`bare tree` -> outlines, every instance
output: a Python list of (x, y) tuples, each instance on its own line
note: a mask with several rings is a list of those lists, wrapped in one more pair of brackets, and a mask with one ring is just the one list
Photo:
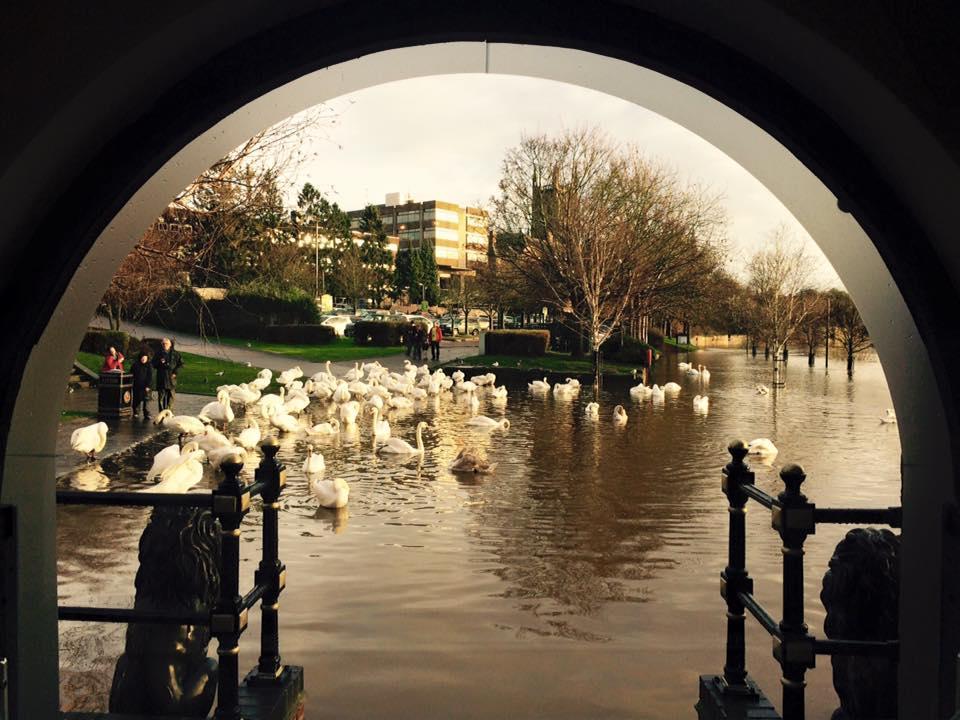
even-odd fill
[(834, 330), (835, 337), (840, 340), (845, 350), (848, 374), (853, 375), (855, 355), (871, 347), (872, 343), (866, 328), (858, 311), (848, 293), (840, 290), (834, 290), (830, 292), (831, 307), (831, 324)]
[(815, 361), (816, 351), (824, 339), (826, 328), (826, 316), (827, 306), (826, 295), (815, 290), (809, 289), (806, 292), (809, 311), (801, 324), (799, 333), (807, 350), (808, 365), (813, 368)]
[(636, 148), (616, 146), (594, 129), (566, 133), (556, 138), (528, 137), (505, 155), (499, 197), (494, 200), (498, 230), (522, 235), (523, 241), (501, 257), (538, 290), (544, 304), (553, 307), (559, 320), (587, 339), (596, 361), (599, 348), (621, 322), (628, 307), (638, 299), (651, 305), (657, 296), (688, 283), (692, 275), (710, 265), (722, 240), (723, 214), (717, 201), (697, 188), (683, 188), (674, 175), (642, 158)]
[(758, 335), (770, 344), (775, 360), (782, 359), (784, 349), (808, 315), (813, 305), (812, 296), (808, 291), (812, 272), (812, 263), (802, 244), (791, 236), (785, 226), (778, 226), (771, 235), (771, 246), (757, 252), (750, 261), (748, 286), (754, 299), (755, 327)]
[(347, 243), (339, 258), (338, 277), (340, 286), (347, 297), (352, 300), (354, 308), (359, 308), (358, 299), (367, 297), (376, 278), (375, 269), (364, 262), (361, 251), (357, 244), (352, 241)]

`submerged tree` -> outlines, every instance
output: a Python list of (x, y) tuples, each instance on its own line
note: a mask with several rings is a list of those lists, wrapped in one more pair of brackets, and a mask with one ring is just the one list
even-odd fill
[(834, 336), (839, 339), (845, 351), (848, 374), (853, 375), (855, 355), (871, 347), (872, 343), (865, 325), (849, 294), (841, 290), (833, 290), (829, 292), (830, 300), (830, 318)]
[(524, 238), (501, 254), (501, 261), (515, 269), (538, 293), (544, 304), (552, 306), (558, 319), (588, 340), (596, 361), (600, 346), (621, 322), (628, 307), (639, 300), (652, 304), (658, 294), (681, 288), (718, 261), (724, 218), (718, 202), (697, 188), (683, 187), (674, 175), (644, 159), (635, 148), (616, 146), (595, 130), (582, 130), (551, 139), (544, 136), (524, 138), (519, 146), (508, 151), (504, 160), (499, 196), (495, 201), (497, 230)]
[(779, 226), (772, 234), (772, 245), (759, 251), (751, 259), (748, 268), (749, 275), (748, 286), (753, 297), (754, 321), (755, 332), (770, 345), (775, 360), (782, 359), (785, 347), (808, 316), (814, 304), (814, 295), (809, 292), (812, 269), (812, 263), (802, 244), (791, 237), (785, 227)]

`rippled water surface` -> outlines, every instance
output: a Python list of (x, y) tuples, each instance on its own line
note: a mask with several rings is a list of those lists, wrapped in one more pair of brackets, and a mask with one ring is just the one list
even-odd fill
[[(427, 419), (424, 460), (389, 459), (372, 453), (368, 418), (353, 432), (317, 442), (327, 461), (327, 477), (342, 476), (351, 486), (349, 507), (339, 511), (318, 509), (301, 472), (305, 442), (286, 435), (281, 441), (289, 479), (281, 521), (281, 557), (288, 567), (287, 588), (281, 598), (281, 651), (286, 661), (305, 666), (308, 717), (529, 718), (665, 718), (693, 716), (698, 674), (722, 671), (725, 607), (719, 595), (719, 574), (726, 562), (727, 513), (719, 479), (729, 439), (768, 437), (781, 449), (771, 468), (754, 462), (759, 487), (774, 494), (782, 488), (776, 471), (785, 463), (798, 462), (807, 470), (806, 494), (820, 506), (882, 507), (899, 504), (899, 442), (896, 427), (878, 421), (891, 400), (878, 362), (858, 362), (855, 380), (792, 359), (785, 390), (762, 397), (753, 386), (770, 380), (769, 364), (733, 351), (707, 351), (690, 356), (711, 369), (709, 415), (694, 414), (691, 401), (699, 386), (672, 367), (659, 368), (656, 381), (677, 380), (684, 390), (661, 405), (630, 402), (625, 391), (602, 392), (600, 421), (589, 421), (582, 412), (593, 391), (566, 402), (513, 387), (505, 406), (483, 398), (480, 413), (511, 419), (509, 431), (482, 432), (465, 427), (470, 405), (452, 396), (389, 416), (394, 435), (412, 441), (416, 420)], [(60, 603), (131, 606), (138, 539), (147, 517), (145, 510), (69, 508), (59, 510)], [(61, 625), (61, 662), (66, 678), (109, 674), (122, 645), (123, 627)], [(775, 617), (780, 613), (780, 551), (766, 511), (754, 505), (748, 516), (748, 564), (758, 596)], [(807, 616), (813, 633), (821, 633), (820, 579), (834, 545), (848, 528), (825, 526), (807, 541)], [(778, 703), (779, 677), (767, 636), (748, 619), (748, 670)], [(155, 451), (171, 440), (166, 436), (102, 467), (112, 489), (140, 482)], [(834, 706), (828, 658), (809, 674), (809, 717), (827, 717)], [(499, 467), (489, 476), (457, 476), (445, 469), (463, 444), (479, 448)], [(260, 514), (255, 510), (246, 520), (242, 583), (249, 586), (258, 556)], [(255, 664), (259, 627), (254, 619), (242, 642), (241, 671)], [(107, 481), (86, 471), (61, 482), (91, 488)], [(617, 402), (628, 408), (629, 424), (614, 428), (609, 415)], [(310, 408), (316, 422), (327, 414), (322, 406)]]

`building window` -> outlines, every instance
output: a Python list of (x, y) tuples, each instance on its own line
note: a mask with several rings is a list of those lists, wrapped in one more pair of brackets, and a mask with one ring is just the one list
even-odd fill
[(460, 219), (460, 215), (458, 212), (441, 208), (436, 208), (436, 220), (453, 223), (459, 223)]

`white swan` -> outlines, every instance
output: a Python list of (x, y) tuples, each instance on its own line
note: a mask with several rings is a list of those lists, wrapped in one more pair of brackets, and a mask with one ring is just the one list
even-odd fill
[(485, 429), (497, 429), (508, 430), (510, 426), (510, 423), (508, 419), (504, 418), (499, 421), (483, 415), (478, 415), (467, 420), (466, 423), (468, 425)]
[(479, 408), (480, 402), (476, 395), (470, 393), (470, 399), (471, 413), (476, 414)]
[(748, 454), (764, 457), (770, 457), (775, 456), (779, 452), (777, 448), (769, 438), (759, 438), (751, 441), (748, 445)]
[(189, 434), (200, 434), (204, 433), (206, 427), (202, 421), (195, 417), (183, 415), (179, 416), (174, 416), (171, 410), (165, 409), (159, 413), (154, 421), (154, 424), (161, 425), (165, 428), (177, 431), (178, 433)]
[(285, 371), (281, 372), (278, 378), (278, 383), (282, 385), (290, 385), (291, 383), (304, 375), (303, 371), (298, 365)]
[(625, 425), (628, 421), (628, 416), (623, 406), (618, 404), (614, 409), (613, 414), (613, 422), (618, 425)]
[(662, 388), (665, 393), (678, 393), (681, 391), (681, 387), (678, 383), (672, 382), (668, 382)]
[(335, 509), (345, 507), (348, 503), (350, 488), (346, 481), (341, 478), (333, 479), (323, 479), (319, 477), (311, 477), (309, 482), (311, 490), (318, 500), (319, 505), (326, 508)]
[(342, 404), (350, 401), (351, 395), (348, 384), (341, 381), (337, 386), (332, 396), (334, 401), (338, 404)]
[(709, 400), (708, 396), (704, 396), (696, 395), (693, 400), (693, 407), (694, 411), (700, 413), (704, 413), (708, 412), (709, 408)]
[(395, 396), (386, 401), (387, 406), (396, 409), (404, 409), (413, 407), (413, 401), (408, 398), (401, 396)]
[(593, 419), (599, 419), (599, 403), (595, 402), (589, 402), (585, 407), (585, 414), (588, 418)]
[[(204, 451), (196, 450), (191, 452), (184, 454), (160, 474), (160, 482), (153, 486), (139, 491), (147, 493), (184, 493), (199, 482), (203, 476), (203, 468), (200, 461)], [(235, 457), (236, 462), (242, 462), (242, 457)]]
[(340, 421), (345, 425), (351, 425), (355, 423), (360, 410), (360, 405), (358, 401), (352, 400), (341, 405), (339, 410), (340, 416)]
[(691, 366), (686, 370), (685, 374), (690, 377), (696, 377), (700, 375), (699, 371)]
[(464, 372), (457, 370), (452, 373), (451, 377), (455, 383), (459, 383), (463, 381), (465, 377)]
[(566, 384), (570, 386), (578, 389), (581, 387), (581, 383), (578, 379), (574, 378), (566, 377)]
[(493, 387), (491, 391), (491, 398), (498, 400), (505, 400), (508, 395), (508, 389), (502, 385), (498, 387)]
[(707, 368), (702, 365), (699, 365), (700, 375), (700, 379), (705, 382), (709, 382), (710, 378), (710, 372)]
[(687, 362), (679, 362), (678, 365), (678, 369), (682, 371), (685, 371), (690, 369), (691, 368), (691, 364)]
[(279, 390), (279, 394), (272, 394), (262, 395), (257, 403), (262, 412), (265, 408), (272, 407), (278, 409), (282, 407), (285, 401), (285, 388), (281, 386)]
[(195, 442), (203, 451), (209, 451), (232, 445), (232, 443), (228, 437), (212, 426), (206, 426), (203, 432), (187, 437), (188, 442)]
[(406, 454), (424, 454), (425, 450), (422, 439), (422, 430), (427, 427), (427, 423), (421, 420), (416, 427), (416, 438), (417, 446), (413, 447), (408, 443), (400, 438), (392, 437), (385, 442), (377, 451), (381, 453)]
[(230, 393), (226, 390), (220, 390), (217, 395), (217, 400), (207, 404), (202, 408), (197, 417), (202, 421), (213, 422), (219, 422), (224, 424), (232, 422), (235, 416), (231, 406)]
[(496, 463), (491, 464), (483, 459), (476, 450), (464, 448), (462, 448), (449, 467), (450, 472), (458, 472), (478, 474), (488, 474), (494, 471), (496, 467)]
[(372, 411), (373, 413), (373, 419), (372, 428), (374, 441), (385, 441), (391, 437), (391, 429), (388, 421), (384, 419), (380, 419), (380, 409), (374, 406)]
[(300, 395), (296, 395), (287, 400), (282, 406), (282, 410), (288, 414), (296, 415), (299, 414), (309, 406), (310, 402), (310, 398)]
[(91, 460), (95, 458), (96, 453), (102, 451), (105, 445), (108, 431), (108, 425), (104, 422), (97, 423), (74, 430), (71, 436), (71, 446), (73, 450), (86, 456)]
[(206, 452), (206, 457), (212, 467), (216, 469), (220, 467), (222, 463), (232, 459), (237, 462), (242, 462), (245, 455), (245, 449), (237, 444), (219, 448)]
[(539, 393), (544, 393), (550, 391), (551, 386), (547, 379), (546, 375), (541, 382), (541, 380), (535, 380), (527, 385), (530, 391), (530, 392)]
[(314, 451), (313, 446), (308, 446), (308, 453), (303, 465), (303, 473), (306, 475), (322, 473), (325, 469), (325, 460), (322, 454)]
[(636, 386), (631, 387), (629, 390), (629, 394), (631, 398), (637, 401), (647, 400), (652, 395), (652, 389), (641, 382), (641, 383)]
[(300, 424), (296, 418), (274, 407), (265, 408), (267, 410), (270, 424), (284, 433), (289, 433), (304, 432), (305, 428)]
[(340, 422), (336, 419), (331, 419), (330, 421), (317, 424), (307, 430), (308, 434), (316, 436), (319, 435), (329, 435), (336, 434), (340, 428)]
[(249, 450), (254, 450), (261, 439), (261, 430), (257, 422), (252, 418), (248, 418), (246, 422), (246, 428), (237, 435), (237, 440), (240, 445)]
[(175, 463), (183, 455), (198, 450), (199, 448), (196, 442), (188, 442), (181, 447), (179, 444), (173, 444), (163, 449), (154, 455), (152, 467), (148, 470), (145, 480), (149, 481), (159, 475), (168, 467)]
[(651, 389), (651, 397), (654, 402), (663, 402), (665, 395), (664, 389), (660, 388), (658, 384), (654, 384)]

